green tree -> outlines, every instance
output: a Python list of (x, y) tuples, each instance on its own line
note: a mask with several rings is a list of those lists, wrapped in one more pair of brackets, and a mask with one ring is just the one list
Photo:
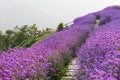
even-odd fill
[(36, 37), (39, 36), (40, 32), (37, 27), (36, 24), (34, 24), (30, 26), (26, 25), (20, 26), (22, 27), (17, 26), (12, 30), (7, 30), (5, 34), (6, 35), (2, 35), (2, 32), (0, 32), (0, 51), (2, 48), (4, 43), (4, 48), (7, 49), (14, 47), (19, 46), (19, 47), (24, 45), (24, 47), (28, 47), (32, 45), (36, 40)]
[(16, 45), (15, 46), (19, 45), (21, 43), (29, 37), (28, 34), (29, 34), (28, 31), (28, 25), (23, 25), (23, 26), (19, 28), (19, 26), (17, 29), (18, 33), (17, 31), (15, 35), (15, 39)]
[[(36, 24), (34, 24), (30, 26), (24, 25), (23, 27), (19, 28), (19, 31), (17, 35), (17, 40), (15, 41), (19, 42), (16, 44), (19, 46), (28, 47), (32, 45), (36, 40), (36, 38), (39, 34), (40, 32), (37, 27)], [(21, 38), (22, 35), (22, 40)]]
[(34, 25), (30, 26), (28, 32), (29, 30), (29, 35), (32, 37), (36, 38), (39, 34), (40, 32), (37, 27), (36, 24), (32, 24)]
[(6, 39), (5, 35), (2, 34), (2, 31), (0, 31), (0, 51), (7, 49), (6, 48), (5, 42), (6, 43), (5, 39)]
[(61, 21), (61, 24), (60, 22), (57, 28), (57, 31), (59, 31), (63, 30), (64, 26), (64, 25)]
[(7, 49), (14, 46), (12, 45), (15, 45), (15, 32), (12, 30), (7, 30), (6, 33), (6, 45)]

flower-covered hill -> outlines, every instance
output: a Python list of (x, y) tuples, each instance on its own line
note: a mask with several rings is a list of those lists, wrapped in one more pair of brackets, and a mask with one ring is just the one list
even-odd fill
[[(27, 48), (20, 48), (18, 49), (14, 48), (7, 51), (2, 52), (0, 56), (0, 80), (60, 80), (60, 78), (64, 75), (65, 75), (66, 68), (71, 59), (76, 56), (78, 58), (77, 60), (79, 64), (78, 74), (76, 76), (76, 80), (120, 80), (120, 58), (120, 54), (119, 49), (120, 51), (120, 44), (119, 46), (120, 40), (120, 11), (119, 6), (111, 6), (113, 7), (108, 7), (103, 10), (85, 15), (74, 20), (74, 23), (68, 28), (54, 34), (44, 40), (37, 43), (31, 47)], [(99, 20), (99, 23), (97, 23), (97, 20)]]
[(120, 80), (120, 14), (120, 8), (117, 6), (113, 6), (105, 9), (96, 13), (95, 14), (100, 17), (99, 18), (100, 22), (102, 25), (98, 26), (100, 27), (98, 28), (91, 33), (90, 34), (88, 39), (87, 39), (85, 44), (80, 48), (79, 48), (77, 53), (76, 53), (78, 57), (79, 67), (79, 73), (75, 76), (77, 76), (77, 80)]

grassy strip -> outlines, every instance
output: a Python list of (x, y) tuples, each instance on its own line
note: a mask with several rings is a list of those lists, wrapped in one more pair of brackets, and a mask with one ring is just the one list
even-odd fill
[(71, 61), (72, 57), (66, 53), (63, 53), (62, 56), (62, 58), (55, 58), (57, 59), (53, 58), (53, 60), (51, 57), (50, 61), (52, 64), (52, 68), (56, 70), (50, 70), (49, 74), (47, 75), (52, 77), (51, 78), (50, 80), (59, 80), (63, 77), (61, 76), (66, 76), (67, 70), (67, 68), (69, 64)]

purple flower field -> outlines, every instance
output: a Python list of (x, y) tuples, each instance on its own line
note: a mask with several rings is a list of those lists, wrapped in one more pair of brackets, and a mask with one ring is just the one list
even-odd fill
[[(120, 15), (117, 14), (120, 14), (120, 9), (114, 6), (115, 7), (110, 7), (105, 9), (105, 10), (95, 13), (96, 14), (99, 16), (100, 16), (100, 22), (105, 22), (105, 23), (91, 33), (90, 34), (88, 39), (87, 39), (85, 44), (80, 48), (78, 48), (78, 52), (76, 53), (78, 57), (79, 69), (79, 74), (75, 75), (77, 76), (77, 80), (120, 80)], [(109, 21), (107, 20), (110, 19)]]
[[(70, 27), (59, 32), (55, 33), (46, 39), (42, 41), (39, 42), (33, 46), (28, 48), (18, 48), (20, 49), (13, 48), (3, 52), (0, 55), (0, 80), (60, 80), (61, 74), (60, 72), (72, 58), (72, 57), (76, 56), (78, 58), (78, 62), (79, 68), (78, 73), (76, 76), (76, 80), (120, 80), (120, 7), (116, 6), (111, 6), (113, 7), (104, 8), (106, 9), (97, 12), (88, 14), (82, 17), (80, 17), (74, 20), (74, 22)], [(97, 19), (99, 19), (100, 23), (98, 28), (95, 28)]]
[[(95, 22), (95, 15), (91, 14), (92, 15), (87, 15), (84, 20), (84, 17), (82, 23), (88, 22), (89, 24), (84, 25), (76, 24), (79, 22), (76, 22), (67, 29), (61, 31), (54, 34), (48, 38), (40, 42), (39, 42), (33, 46), (29, 48), (22, 48), (18, 49), (14, 48), (7, 51), (6, 52), (2, 52), (0, 56), (0, 80), (26, 80), (24, 79), (30, 80), (42, 78), (46, 80), (52, 79), (51, 78), (51, 76), (55, 75), (59, 77), (59, 73), (58, 73), (55, 71), (60, 69), (56, 67), (54, 69), (53, 66), (55, 66), (58, 64), (63, 64), (66, 58), (71, 59), (72, 55), (74, 55), (73, 53), (73, 49), (81, 44), (87, 36), (92, 30), (92, 29), (94, 26), (94, 24), (89, 22)], [(50, 72), (54, 73), (55, 74), (48, 75), (49, 73)], [(89, 17), (90, 16), (89, 20), (86, 19), (87, 16)]]

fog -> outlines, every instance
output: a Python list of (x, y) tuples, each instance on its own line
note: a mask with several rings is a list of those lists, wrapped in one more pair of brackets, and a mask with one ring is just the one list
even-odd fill
[(8, 29), (12, 29), (17, 25), (19, 26), (27, 24), (28, 25), (37, 24), (39, 26), (39, 30), (40, 29), (48, 27), (53, 28), (55, 29), (60, 22), (67, 23), (72, 21), (76, 18), (82, 16), (91, 12), (97, 11), (102, 9), (108, 6), (119, 5), (120, 3), (120, 1), (118, 0), (0, 0), (0, 30), (4, 31), (3, 32)]

